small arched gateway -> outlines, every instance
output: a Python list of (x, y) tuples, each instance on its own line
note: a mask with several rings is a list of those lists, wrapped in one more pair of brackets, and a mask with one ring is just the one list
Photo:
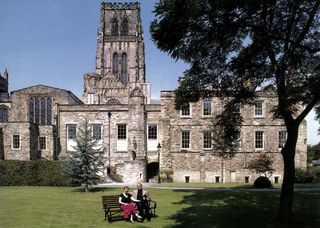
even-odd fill
[(159, 163), (157, 162), (152, 162), (147, 165), (147, 182), (157, 182), (158, 180), (159, 167)]

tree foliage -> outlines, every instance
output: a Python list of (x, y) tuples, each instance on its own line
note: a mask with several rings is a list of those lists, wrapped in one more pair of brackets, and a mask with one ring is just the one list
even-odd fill
[(84, 123), (77, 129), (79, 133), (77, 135), (76, 140), (77, 144), (74, 151), (68, 152), (70, 162), (66, 170), (67, 173), (72, 179), (75, 184), (83, 184), (86, 192), (93, 186), (91, 185), (97, 184), (100, 178), (98, 174), (99, 172), (103, 172), (104, 168), (104, 160), (103, 156), (104, 152), (102, 148), (98, 147), (97, 140), (92, 135), (92, 130), (86, 119)]
[(317, 160), (320, 159), (320, 143), (319, 143), (315, 145), (308, 145), (307, 152), (307, 159), (309, 165), (313, 160)]
[(218, 156), (224, 159), (231, 158), (235, 156), (235, 153), (239, 147), (239, 138), (240, 128), (237, 127), (239, 126), (233, 126), (237, 124), (236, 123), (232, 117), (234, 116), (230, 116), (229, 123), (221, 122), (221, 118), (218, 117), (222, 114), (220, 114), (215, 118), (213, 118), (212, 129), (212, 139), (213, 149), (217, 152)]
[[(251, 103), (257, 95), (257, 91), (274, 88), (274, 92), (278, 99), (278, 105), (274, 109), (275, 115), (283, 119), (287, 129), (288, 135), (287, 141), (281, 152), (283, 157), (284, 165), (284, 172), (283, 185), (281, 191), (279, 213), (281, 221), (288, 222), (292, 219), (292, 209), (295, 165), (294, 161), (299, 125), (313, 107), (320, 108), (320, 79), (319, 75), (320, 71), (320, 0), (303, 0), (299, 1), (291, 0), (241, 0), (237, 1), (229, 0), (160, 0), (154, 10), (156, 18), (151, 24), (150, 28), (152, 37), (158, 48), (168, 53), (174, 58), (183, 60), (191, 65), (182, 79), (183, 83), (176, 91), (176, 103), (178, 107), (188, 102), (197, 100), (202, 97), (218, 96), (231, 98), (230, 103)], [(225, 110), (221, 117), (221, 122), (227, 124), (229, 130), (241, 123), (240, 116), (236, 114), (235, 106), (226, 104)], [(230, 124), (230, 115), (236, 124)], [(232, 139), (233, 133), (225, 136)]]
[(259, 174), (263, 174), (264, 176), (269, 178), (267, 175), (269, 171), (270, 175), (272, 175), (273, 170), (274, 172), (273, 166), (273, 162), (272, 158), (265, 153), (261, 153), (257, 158), (251, 160), (248, 164), (248, 169), (249, 169)]

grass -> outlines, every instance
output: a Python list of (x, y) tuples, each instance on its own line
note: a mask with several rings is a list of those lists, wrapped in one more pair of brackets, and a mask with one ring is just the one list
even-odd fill
[[(243, 189), (233, 191), (219, 190), (180, 190), (158, 189), (152, 188), (148, 189), (153, 199), (157, 201), (157, 213), (158, 217), (148, 222), (131, 224), (124, 221), (119, 221), (109, 224), (103, 220), (104, 216), (101, 204), (101, 196), (107, 194), (118, 194), (123, 190), (119, 188), (101, 188), (89, 193), (83, 193), (82, 188), (60, 187), (0, 187), (0, 227), (285, 227), (277, 222), (277, 211), (279, 199), (279, 192), (268, 192), (264, 191), (254, 192)], [(295, 223), (290, 227), (320, 227), (320, 191), (310, 191), (296, 192), (294, 200), (294, 213)], [(234, 186), (236, 190), (240, 186)]]

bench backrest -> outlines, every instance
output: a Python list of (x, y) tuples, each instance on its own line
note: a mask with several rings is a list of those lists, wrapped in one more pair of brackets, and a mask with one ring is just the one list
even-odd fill
[(102, 200), (103, 208), (115, 208), (119, 207), (119, 196), (117, 195), (104, 195), (106, 196), (102, 196)]

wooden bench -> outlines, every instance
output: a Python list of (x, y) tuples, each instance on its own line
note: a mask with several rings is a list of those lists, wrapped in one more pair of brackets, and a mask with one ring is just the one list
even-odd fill
[[(122, 211), (119, 204), (119, 196), (117, 195), (105, 195), (103, 196), (102, 197), (102, 201), (103, 209), (105, 213), (105, 217), (104, 220), (108, 219), (108, 222), (111, 223), (112, 221), (112, 217), (113, 217), (117, 216), (118, 220), (123, 219), (122, 212)], [(150, 216), (152, 217), (156, 217), (156, 202), (151, 200), (148, 201), (148, 202), (150, 209)]]

